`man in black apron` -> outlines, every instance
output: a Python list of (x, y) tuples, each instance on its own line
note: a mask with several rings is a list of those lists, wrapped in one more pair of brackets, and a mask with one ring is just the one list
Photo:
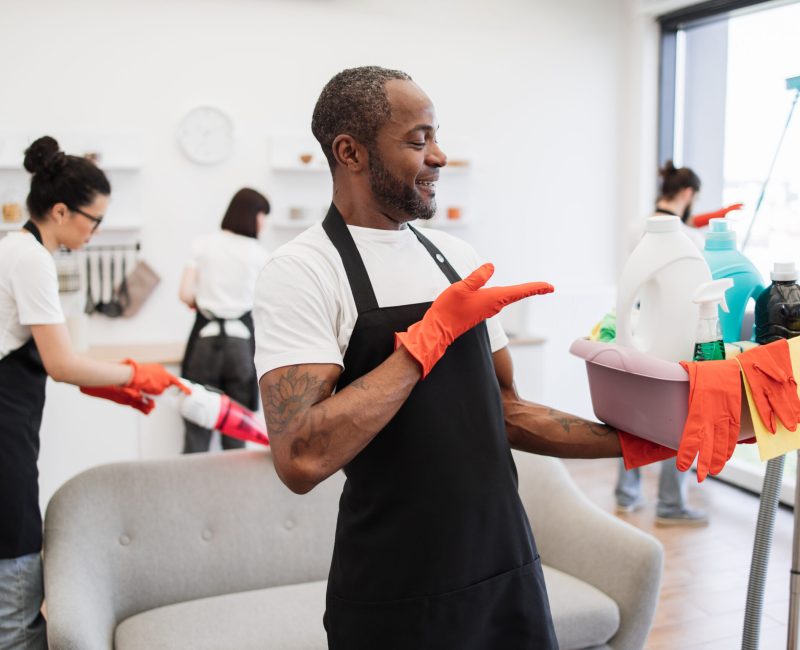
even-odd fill
[[(434, 182), (447, 160), (435, 141), (436, 119), (431, 101), (404, 73), (371, 67), (347, 70), (330, 80), (316, 106), (312, 127), (333, 169), (334, 197), (323, 227), (339, 256), (358, 312), (342, 365), (315, 363), (269, 368), (260, 380), (276, 470), (288, 487), (301, 494), (343, 467), (347, 478), (341, 500), (328, 588), (325, 624), (332, 650), (501, 650), (557, 648), (539, 556), (519, 495), (510, 447), (563, 455), (610, 457), (621, 454), (616, 434), (605, 427), (519, 400), (514, 390), (510, 359), (506, 348), (492, 354), (484, 320), (519, 298), (553, 290), (543, 283), (482, 289), (493, 269), (487, 264), (462, 281), (440, 249), (406, 222), (434, 215)], [(388, 230), (410, 228), (451, 285), (435, 301), (380, 308), (364, 262), (348, 226)], [(403, 268), (396, 269), (397, 282), (403, 282)]]

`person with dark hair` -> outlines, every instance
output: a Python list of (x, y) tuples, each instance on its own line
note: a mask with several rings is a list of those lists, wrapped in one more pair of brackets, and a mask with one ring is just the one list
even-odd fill
[(418, 230), (410, 222), (430, 219), (435, 213), (436, 182), (448, 159), (436, 140), (438, 124), (432, 101), (406, 73), (372, 66), (345, 70), (334, 76), (322, 91), (313, 112), (312, 130), (331, 165), (334, 195), (327, 217), (275, 252), (260, 275), (255, 293), (256, 362), (276, 473), (290, 489), (303, 494), (342, 468), (347, 478), (340, 502), (324, 621), (331, 650), (446, 648), (557, 648), (539, 555), (517, 491), (517, 475), (510, 448), (544, 454), (586, 457), (620, 456), (620, 438), (608, 427), (522, 400), (515, 391), (508, 341), (496, 315), (506, 304), (554, 289), (545, 282), (483, 288), (493, 271), (468, 244), (440, 230)]
[[(219, 389), (252, 410), (258, 408), (258, 388), (253, 360), (254, 352), (254, 335), (252, 313), (256, 279), (268, 258), (267, 250), (256, 240), (270, 211), (270, 204), (265, 196), (253, 189), (243, 188), (235, 193), (223, 218), (220, 230), (199, 238), (192, 243), (191, 257), (182, 277), (179, 293), (180, 300), (196, 311), (195, 322), (188, 341), (182, 367), (182, 376), (192, 381)], [(184, 453), (208, 452), (212, 432), (185, 419)], [(244, 441), (222, 435), (221, 440), (222, 449), (237, 449), (244, 446)]]
[(57, 273), (52, 253), (62, 246), (75, 251), (88, 242), (104, 218), (111, 189), (105, 174), (87, 159), (64, 154), (54, 139), (46, 136), (35, 141), (25, 152), (24, 168), (32, 174), (27, 206), (30, 218), (19, 232), (11, 232), (0, 240), (0, 650), (46, 648), (45, 622), (40, 611), (43, 601), (41, 556), (42, 524), (38, 500), (38, 470), (39, 430), (43, 411), (46, 378), (80, 386), (82, 392), (133, 407), (147, 414), (155, 405), (148, 395), (159, 394), (172, 384), (188, 392), (179, 381), (157, 364), (138, 364), (129, 359), (117, 364), (96, 361), (74, 354), (59, 299)]
[(739, 210), (744, 206), (740, 203), (733, 204), (715, 211), (697, 215), (692, 215), (692, 209), (695, 198), (700, 191), (701, 185), (700, 179), (694, 171), (687, 167), (676, 168), (672, 160), (668, 160), (659, 171), (661, 182), (659, 197), (657, 201), (655, 214), (661, 214), (677, 216), (681, 219), (683, 226), (683, 232), (702, 250), (704, 246), (704, 234), (700, 229), (708, 225), (709, 219), (726, 217), (729, 212)]
[[(729, 212), (742, 208), (742, 204), (735, 204), (713, 212), (692, 216), (693, 203), (701, 187), (700, 177), (688, 167), (676, 168), (669, 159), (659, 171), (661, 179), (660, 191), (656, 204), (655, 215), (668, 215), (680, 217), (683, 226), (682, 230), (701, 251), (704, 247), (705, 237), (701, 228), (708, 225), (709, 219), (725, 217)], [(661, 526), (677, 525), (692, 526), (702, 526), (708, 523), (707, 512), (686, 506), (687, 473), (678, 471), (675, 459), (671, 458), (661, 462), (655, 523)], [(615, 492), (617, 514), (629, 514), (639, 510), (646, 504), (641, 492), (641, 474), (639, 469), (625, 470), (624, 462), (620, 461)]]

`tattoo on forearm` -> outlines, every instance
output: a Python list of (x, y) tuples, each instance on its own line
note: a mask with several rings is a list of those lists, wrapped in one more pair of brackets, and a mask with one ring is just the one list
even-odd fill
[(292, 442), (290, 450), (290, 457), (294, 459), (304, 455), (309, 451), (313, 450), (320, 454), (324, 454), (330, 444), (331, 434), (326, 422), (325, 409), (323, 408), (321, 413), (317, 414), (317, 417), (311, 417), (308, 436), (304, 438), (298, 436)]
[(292, 421), (307, 408), (317, 402), (328, 390), (326, 383), (306, 372), (298, 375), (297, 368), (291, 366), (277, 383), (269, 386), (265, 409), (269, 425), (269, 435), (274, 436), (283, 433)]
[(566, 414), (557, 410), (550, 408), (547, 412), (546, 416), (560, 425), (566, 432), (570, 432), (572, 427), (585, 427), (593, 434), (597, 436), (605, 436), (611, 433), (612, 429), (604, 425)]

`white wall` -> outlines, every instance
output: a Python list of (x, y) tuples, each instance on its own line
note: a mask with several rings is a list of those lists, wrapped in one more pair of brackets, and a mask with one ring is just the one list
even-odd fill
[[(564, 298), (533, 299), (526, 315), (527, 329), (550, 338), (546, 362), (551, 388), (544, 393), (555, 405), (583, 411), (572, 383), (586, 380), (579, 365), (566, 361), (569, 341), (586, 332), (613, 300), (613, 287), (620, 265), (620, 225), (643, 212), (652, 178), (649, 138), (654, 143), (654, 117), (640, 117), (640, 111), (655, 111), (654, 27), (646, 9), (628, 0), (467, 0), (390, 2), (386, 0), (144, 0), (129, 2), (35, 0), (3, 4), (0, 58), (4, 63), (0, 128), (48, 132), (69, 129), (141, 131), (145, 162), (140, 173), (144, 256), (163, 276), (163, 283), (139, 317), (131, 321), (92, 322), (94, 344), (178, 340), (187, 334), (192, 316), (176, 300), (178, 278), (192, 237), (217, 226), (231, 193), (245, 184), (262, 190), (279, 205), (282, 180), (269, 172), (268, 134), (308, 132), (312, 107), (322, 86), (336, 71), (352, 65), (377, 64), (407, 70), (434, 99), (442, 127), (440, 140), (468, 138), (472, 142), (471, 211), (475, 219), (462, 233), (496, 266), (499, 283), (541, 278), (555, 284)], [(212, 168), (192, 165), (178, 151), (173, 133), (182, 115), (200, 102), (221, 106), (232, 116), (238, 133), (234, 156)], [(288, 236), (283, 231), (269, 235), (270, 244)]]

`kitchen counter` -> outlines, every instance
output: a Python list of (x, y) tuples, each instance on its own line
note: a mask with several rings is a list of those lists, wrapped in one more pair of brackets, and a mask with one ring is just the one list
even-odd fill
[(157, 363), (165, 365), (180, 365), (183, 359), (186, 342), (173, 342), (171, 343), (160, 343), (102, 346), (92, 346), (85, 352), (85, 356), (95, 360), (104, 361), (119, 361), (125, 358), (131, 358), (140, 363)]

